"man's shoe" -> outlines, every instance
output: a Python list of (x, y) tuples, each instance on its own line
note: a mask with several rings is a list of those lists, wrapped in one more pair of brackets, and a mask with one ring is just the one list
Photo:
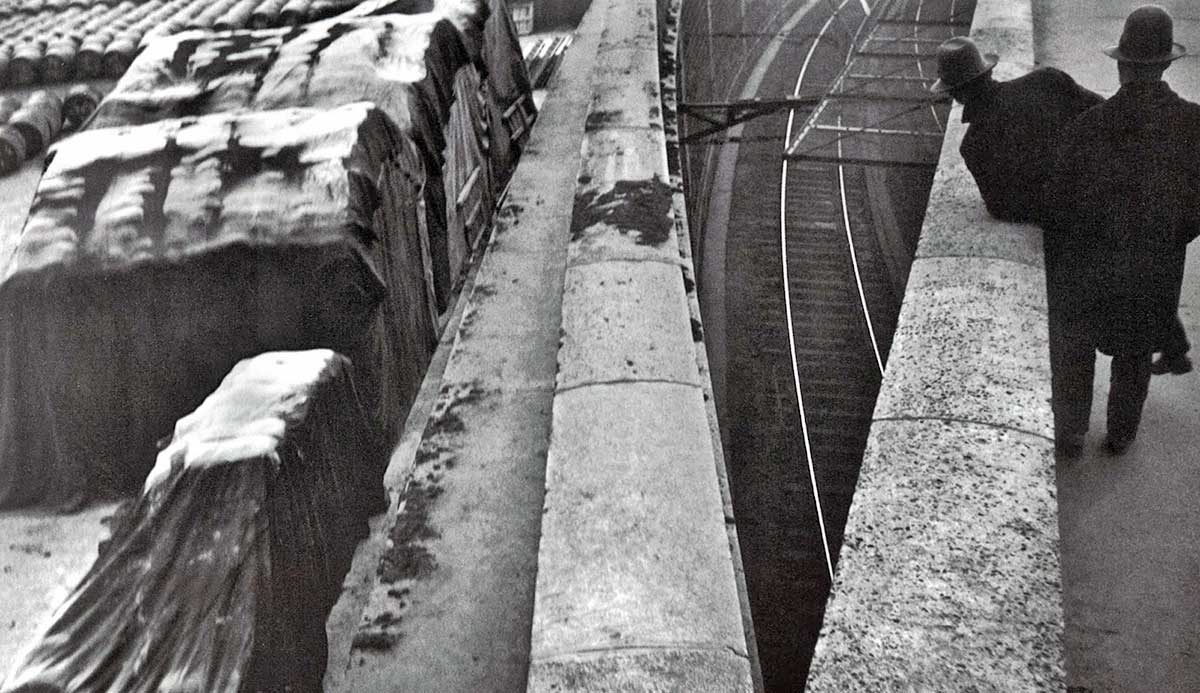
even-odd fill
[(1055, 458), (1061, 460), (1073, 460), (1079, 458), (1082, 454), (1084, 439), (1084, 435), (1075, 435), (1071, 436), (1065, 436), (1055, 441)]
[(1191, 359), (1185, 354), (1178, 354), (1172, 355), (1162, 354), (1151, 364), (1151, 373), (1155, 375), (1170, 374), (1185, 374), (1191, 371), (1193, 367)]
[(1134, 438), (1117, 438), (1110, 436), (1106, 438), (1104, 446), (1106, 451), (1113, 456), (1119, 456), (1124, 454), (1133, 443)]

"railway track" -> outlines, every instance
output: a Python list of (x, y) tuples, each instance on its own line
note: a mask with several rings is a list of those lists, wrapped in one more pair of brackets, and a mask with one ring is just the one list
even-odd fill
[[(877, 215), (881, 194), (928, 195), (928, 169), (896, 188), (897, 168), (880, 177), (857, 161), (897, 154), (927, 159), (931, 145), (935, 159), (940, 139), (913, 137), (890, 152), (891, 139), (881, 148), (838, 133), (864, 127), (903, 129), (894, 122), (876, 125), (882, 111), (848, 109), (845, 123), (835, 105), (818, 125), (812, 111), (794, 111), (745, 126), (737, 167), (754, 183), (738, 185), (731, 208), (727, 267), (730, 441), (727, 445), (735, 510), (766, 690), (802, 691), (823, 614), (902, 298), (903, 280), (898, 281), (881, 236), (899, 232)], [(877, 94), (922, 93), (933, 66), (918, 62), (952, 27), (970, 0), (824, 0), (796, 29), (805, 42), (785, 47), (773, 65), (791, 66), (791, 72), (773, 67), (759, 92), (766, 97), (827, 93), (848, 68), (867, 38), (880, 38), (873, 50), (888, 53), (889, 65), (859, 61), (878, 77)], [(943, 129), (948, 105), (927, 108), (918, 103), (905, 105), (933, 132)], [(821, 157), (792, 157), (789, 152), (805, 149), (801, 134), (815, 133)], [(850, 92), (867, 83), (859, 78), (843, 85)], [(874, 21), (882, 16), (892, 21), (883, 31)], [(913, 60), (893, 54), (912, 50)]]
[(822, 492), (838, 496), (848, 507), (891, 338), (899, 299), (892, 291), (866, 200), (864, 175), (858, 168), (841, 173), (827, 164), (790, 165), (786, 176), (783, 249), (789, 270), (787, 290), (791, 298), (791, 337), (802, 402), (801, 413), (807, 420), (809, 454), (828, 472)]

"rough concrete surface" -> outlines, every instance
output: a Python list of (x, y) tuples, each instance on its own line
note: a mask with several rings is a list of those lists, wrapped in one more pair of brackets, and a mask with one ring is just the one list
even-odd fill
[(694, 386), (663, 383), (629, 382), (618, 385), (600, 385), (561, 392), (555, 397), (553, 442), (548, 464), (542, 562), (539, 566), (538, 621), (534, 634), (534, 652), (538, 660), (567, 653), (608, 648), (667, 646), (677, 643), (699, 643), (709, 647), (732, 646), (741, 638), (740, 616), (726, 602), (737, 599), (733, 589), (731, 565), (712, 561), (710, 556), (728, 552), (714, 474), (702, 466), (710, 445), (700, 390)]
[[(1062, 552), (1067, 682), (1081, 691), (1133, 693), (1188, 693), (1200, 690), (1200, 512), (1200, 449), (1196, 442), (1200, 412), (1199, 374), (1154, 377), (1137, 442), (1125, 456), (1112, 459), (1101, 452), (1110, 358), (1098, 358), (1091, 426), (1083, 458), (1058, 468), (1059, 520)], [(1064, 69), (1083, 85), (1107, 95), (1118, 87), (1115, 64), (1099, 50), (1118, 41), (1126, 14), (1142, 2), (1130, 0), (1034, 0), (1034, 24), (1038, 62)], [(1157, 0), (1174, 16), (1175, 40), (1188, 48), (1189, 56), (1174, 63), (1163, 78), (1183, 97), (1200, 103), (1200, 60), (1193, 56), (1200, 53), (1200, 6), (1188, 0)], [(1200, 333), (1200, 258), (1194, 243), (1188, 258), (1180, 313), (1193, 342)]]
[(562, 390), (589, 383), (649, 379), (699, 386), (699, 374), (696, 365), (688, 311), (679, 288), (681, 277), (678, 267), (656, 262), (606, 262), (570, 267), (567, 272), (563, 301), (578, 308), (564, 311), (558, 387)]
[(748, 665), (744, 656), (724, 649), (702, 650), (690, 645), (679, 649), (668, 647), (593, 654), (586, 653), (543, 661), (531, 673), (530, 689), (572, 693), (605, 693), (623, 691), (643, 691), (647, 693), (727, 693), (744, 689)]
[[(984, 424), (968, 425), (946, 420), (876, 421), (868, 447), (842, 551), (837, 596), (826, 611), (826, 628), (817, 646), (817, 660), (823, 664), (809, 680), (809, 691), (872, 690), (951, 690), (1028, 691), (1053, 689), (1061, 670), (1061, 619), (1056, 572), (1045, 569), (1057, 561), (1052, 461), (1043, 437)], [(871, 604), (867, 618), (853, 604)], [(891, 511), (894, 506), (908, 510), (903, 515)]]
[(919, 259), (912, 267), (899, 325), (889, 357), (888, 370), (876, 404), (875, 420), (906, 417), (939, 418), (978, 422), (1032, 432), (1051, 439), (1053, 435), (1049, 404), (1049, 369), (1046, 354), (1046, 321), (1043, 272), (1040, 268), (989, 258), (952, 257)]
[[(964, 127), (957, 108), (951, 115), (918, 251), (911, 273), (846, 529), (834, 585), (808, 680), (808, 691), (879, 690), (928, 691), (1036, 691), (1063, 688), (1062, 615), (1054, 496), (1043, 273), (1039, 265), (1040, 243), (1029, 227), (999, 223), (978, 213), (978, 197), (957, 151)], [(1000, 54), (997, 77), (1017, 75), (1029, 67), (1032, 45), (1031, 8), (1027, 1), (979, 0), (971, 33), (979, 37), (984, 50)]]
[(363, 545), (350, 582), (355, 589), (337, 624), (342, 653), (330, 652), (340, 664), (326, 679), (327, 691), (407, 690), (512, 691), (526, 686), (535, 574), (563, 284), (574, 194), (575, 181), (591, 89), (588, 78), (603, 26), (585, 20), (555, 77), (514, 176), (478, 270), (466, 286), (461, 319), (444, 339), (445, 365), (428, 376), (424, 415), (413, 421), (387, 473), (394, 506), (373, 528), (372, 538)]
[[(61, 515), (52, 511), (24, 510), (0, 512), (0, 591), (3, 607), (0, 619), (0, 681), (6, 675), (16, 656), (48, 622), (52, 613), (86, 573), (96, 558), (98, 543), (108, 538), (109, 530), (104, 521), (115, 511), (115, 504), (104, 503), (73, 514)], [(17, 171), (0, 178), (0, 277), (3, 277), (15, 248), (44, 165), (43, 156), (39, 155), (28, 161)], [(8, 92), (23, 98), (31, 91), (27, 89)]]
[(4, 606), (0, 619), (0, 684), (15, 664), (17, 657), (49, 623), (52, 614), (85, 575), (97, 556), (99, 543), (109, 537), (107, 522), (117, 508), (115, 503), (102, 503), (77, 513), (64, 515), (45, 510), (13, 510), (0, 513), (0, 597)]
[[(605, 18), (599, 61), (592, 75), (594, 89), (572, 221), (567, 288), (563, 298), (563, 332), (546, 475), (546, 492), (531, 643), (529, 690), (752, 690), (753, 683), (711, 432), (691, 329), (692, 321), (672, 215), (657, 68), (658, 48), (654, 1), (594, 0), (588, 14)], [(607, 85), (634, 81), (629, 75), (643, 75), (643, 90)]]

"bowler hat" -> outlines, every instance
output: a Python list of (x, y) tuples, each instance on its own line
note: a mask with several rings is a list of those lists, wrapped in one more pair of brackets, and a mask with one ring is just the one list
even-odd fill
[(1173, 42), (1173, 20), (1164, 8), (1156, 5), (1146, 5), (1136, 9), (1128, 15), (1118, 44), (1104, 49), (1105, 54), (1119, 61), (1134, 63), (1164, 63), (1183, 57), (1187, 50), (1181, 45)]
[(953, 37), (940, 44), (937, 50), (938, 70), (938, 79), (930, 86), (930, 90), (936, 92), (946, 92), (962, 86), (990, 72), (996, 66), (997, 58), (995, 54), (982, 55), (974, 41), (966, 37)]

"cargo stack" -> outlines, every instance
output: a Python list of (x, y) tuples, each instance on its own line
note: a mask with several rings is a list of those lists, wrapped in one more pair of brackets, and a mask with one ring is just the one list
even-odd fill
[[(444, 17), (455, 25), (477, 64), (482, 65), (485, 87), (482, 91), (487, 110), (489, 154), (496, 189), (501, 190), (507, 183), (536, 115), (531, 83), (520, 45), (519, 37), (506, 0), (369, 0), (355, 3), (341, 17), (386, 16), (393, 13), (406, 14), (432, 13)], [(322, 1), (337, 5), (340, 0), (314, 0), (314, 6)]]
[[(136, 495), (132, 512), (6, 685), (71, 687), (85, 670), (99, 689), (155, 690), (184, 680), (202, 690), (316, 690), (325, 664), (324, 622), (369, 514), (384, 509), (382, 475), (474, 250), (489, 227), (500, 185), (515, 162), (514, 150), (497, 159), (495, 86), (487, 81), (487, 5), (459, 1), (457, 11), (321, 19), (353, 7), (349, 0), (157, 0), (113, 3), (55, 0), (0, 2), (0, 86), (93, 80), (0, 103), (0, 170), (17, 169), (66, 130), (76, 133), (53, 146), (15, 251), (0, 284), (0, 509), (57, 510)], [(132, 651), (152, 653), (136, 682), (128, 678)], [(320, 365), (301, 383), (292, 378), (320, 353)], [(199, 584), (190, 565), (200, 559), (212, 568)], [(268, 393), (258, 408), (244, 384)], [(104, 99), (105, 77), (120, 79)]]
[(487, 147), (487, 115), (477, 69), (459, 31), (446, 19), (434, 13), (325, 20), (293, 29), (248, 30), (220, 33), (186, 32), (157, 41), (144, 51), (106, 98), (89, 127), (99, 128), (242, 109), (264, 110), (295, 106), (326, 108), (351, 100), (374, 101), (420, 148), (424, 157), (426, 220), (432, 256), (431, 273), (437, 312), (444, 313), (469, 261), (471, 246), (490, 222), (496, 194)]
[(421, 229), (421, 160), (415, 144), (369, 103), (327, 110), (291, 109), (219, 115), (79, 133), (59, 146), (39, 186), (15, 256), (0, 289), (0, 356), (6, 364), (0, 391), (0, 507), (74, 502), (91, 497), (131, 493), (141, 485), (158, 445), (179, 417), (194, 408), (239, 359), (270, 350), (331, 348), (352, 358), (357, 382), (374, 425), (392, 439), (423, 378), (435, 338), (426, 290)]
[[(347, 359), (328, 350), (267, 353), (238, 363), (213, 394), (179, 423), (145, 487), (95, 564), (14, 669), (4, 690), (98, 690), (146, 693), (167, 690), (210, 691), (318, 691), (326, 666), (325, 615), (337, 598), (357, 542), (367, 534), (367, 517), (385, 508), (381, 484), (362, 477), (362, 460), (386, 460), (386, 450), (361, 408)], [(192, 564), (203, 556), (202, 571)]]

